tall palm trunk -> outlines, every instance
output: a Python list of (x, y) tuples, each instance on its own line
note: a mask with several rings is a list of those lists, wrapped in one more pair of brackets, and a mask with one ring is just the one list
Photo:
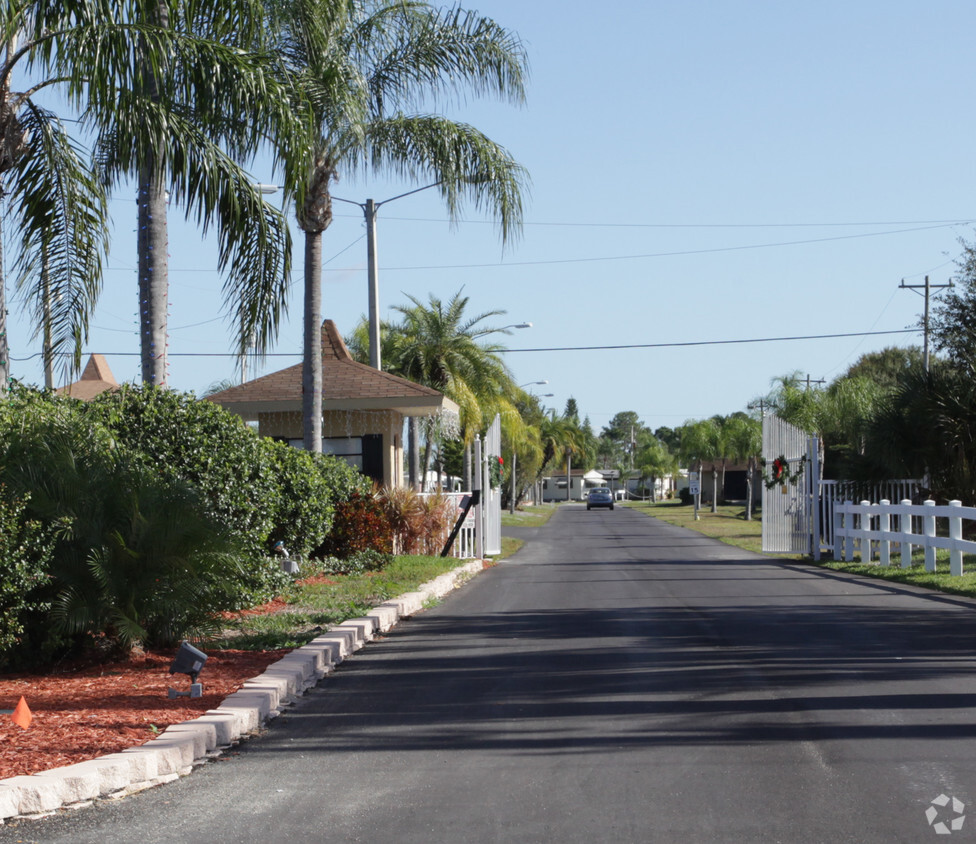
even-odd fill
[(410, 416), (408, 424), (409, 475), (409, 482), (412, 489), (416, 492), (420, 492), (419, 443), (419, 422), (417, 416)]
[(166, 192), (154, 159), (143, 167), (140, 173), (138, 203), (138, 252), (140, 345), (143, 383), (165, 387), (167, 380), (168, 265), (167, 246)]
[(52, 341), (52, 308), (47, 244), (45, 240), (42, 244), (42, 266), (41, 270), (43, 323), (42, 328), (43, 341), (42, 358), (45, 388), (50, 390), (54, 387)]
[[(9, 373), (9, 349), (7, 335), (7, 314), (5, 288), (6, 281), (3, 263), (3, 247), (2, 238), (0, 238), (0, 397), (7, 392)], [(3, 215), (3, 192), (2, 181), (0, 181), (0, 219)]]
[(322, 421), (321, 306), (322, 231), (305, 231), (304, 281), (304, 316), (302, 381), (303, 389), (303, 441), (305, 450), (317, 453), (322, 452)]
[[(142, 383), (165, 387), (167, 379), (168, 264), (167, 201), (163, 175), (155, 152), (150, 152), (140, 168), (139, 177), (137, 227), (140, 344)], [(159, 81), (166, 68), (159, 68), (154, 73), (147, 58), (145, 66), (149, 97), (156, 102), (159, 98)], [(165, 3), (159, 2), (154, 12), (155, 22), (161, 27), (169, 26), (169, 14)]]
[(298, 214), (298, 223), (305, 235), (304, 276), (304, 309), (302, 399), (303, 427), (303, 442), (305, 450), (316, 453), (322, 452), (322, 416), (321, 313), (322, 235), (333, 220), (332, 205), (329, 184), (334, 175), (334, 169), (326, 158), (318, 156), (311, 174), (305, 201)]
[[(24, 136), (16, 115), (10, 104), (10, 77), (8, 73), (0, 90), (0, 158), (0, 220), (4, 215), (5, 191), (3, 177), (23, 152), (25, 145)], [(0, 395), (6, 393), (10, 373), (6, 297), (5, 289), (6, 281), (2, 238), (0, 238)], [(17, 50), (17, 35), (12, 35), (3, 46), (4, 65)]]
[(422, 491), (426, 492), (430, 491), (428, 488), (428, 480), (430, 468), (430, 461), (432, 450), (432, 441), (429, 426), (425, 440), (422, 458)]

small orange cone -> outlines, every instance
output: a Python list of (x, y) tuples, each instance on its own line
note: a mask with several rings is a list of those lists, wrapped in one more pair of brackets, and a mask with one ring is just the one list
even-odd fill
[(22, 695), (19, 701), (11, 716), (13, 722), (25, 730), (30, 726), (33, 717), (24, 697)]

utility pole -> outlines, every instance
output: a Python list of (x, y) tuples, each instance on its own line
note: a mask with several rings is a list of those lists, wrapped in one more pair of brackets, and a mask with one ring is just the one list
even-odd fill
[(811, 383), (816, 384), (822, 384), (826, 383), (824, 379), (811, 379), (810, 373), (806, 375), (806, 391), (809, 391)]
[(903, 278), (900, 285), (900, 289), (909, 289), (917, 291), (924, 290), (924, 293), (918, 294), (924, 296), (923, 339), (923, 364), (925, 372), (928, 373), (930, 366), (929, 343), (929, 321), (931, 290), (936, 289), (951, 288), (954, 286), (951, 279), (946, 284), (931, 284), (927, 274), (924, 279), (924, 284), (920, 285), (906, 285)]
[(766, 409), (771, 407), (770, 404), (765, 401), (765, 399), (760, 399), (755, 403), (747, 405), (747, 409), (751, 410), (756, 408), (760, 409), (761, 415), (761, 419), (765, 418)]

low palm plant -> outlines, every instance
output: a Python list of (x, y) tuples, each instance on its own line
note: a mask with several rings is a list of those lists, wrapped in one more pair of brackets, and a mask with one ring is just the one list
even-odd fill
[(27, 637), (49, 651), (97, 637), (119, 651), (135, 645), (166, 645), (207, 628), (215, 611), (237, 608), (250, 599), (251, 574), (240, 570), (238, 549), (226, 530), (207, 517), (195, 493), (183, 482), (165, 478), (116, 445), (102, 426), (84, 417), (72, 402), (44, 405), (28, 402), (1, 420), (0, 477), (18, 496), (27, 496), (28, 515), (59, 530), (42, 597), (52, 602), (50, 619), (41, 619)]
[(453, 500), (448, 496), (438, 493), (424, 498), (424, 518), (423, 547), (416, 552), (428, 555), (439, 555), (453, 526), (453, 520), (456, 510)]
[(378, 492), (378, 498), (388, 519), (393, 532), (393, 554), (417, 553), (416, 548), (424, 529), (425, 511), (423, 497), (410, 488), (404, 487), (386, 487)]

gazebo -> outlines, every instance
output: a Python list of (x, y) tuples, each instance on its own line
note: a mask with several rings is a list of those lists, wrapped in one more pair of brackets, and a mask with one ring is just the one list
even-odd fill
[[(440, 392), (353, 360), (333, 321), (324, 320), (322, 334), (322, 365), (323, 452), (340, 456), (384, 486), (403, 486), (403, 454), (402, 435), (404, 418), (415, 416), (458, 415), (458, 406)], [(302, 400), (302, 367), (300, 363), (211, 395), (207, 398), (250, 423), (256, 423), (260, 434), (299, 447), (303, 445)]]

